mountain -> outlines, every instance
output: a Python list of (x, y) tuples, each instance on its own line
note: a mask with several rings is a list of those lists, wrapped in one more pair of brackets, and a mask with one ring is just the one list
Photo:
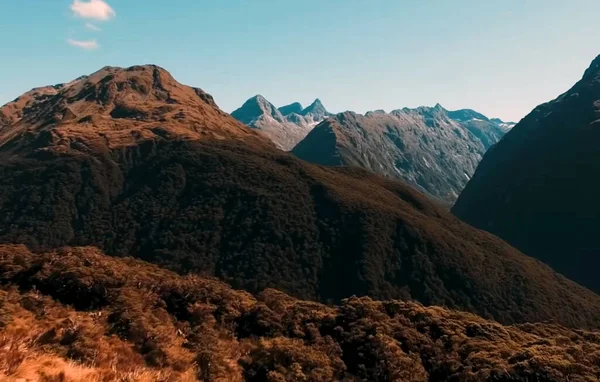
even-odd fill
[(301, 114), (304, 109), (300, 103), (296, 102), (279, 108), (278, 109), (283, 115), (296, 114), (301, 115)]
[(211, 278), (179, 275), (137, 260), (111, 258), (92, 247), (72, 248), (33, 254), (22, 246), (0, 246), (0, 295), (1, 317), (0, 380), (79, 381), (345, 381), (594, 381), (599, 374), (600, 332), (570, 329), (546, 323), (504, 326), (471, 314), (404, 301), (374, 301), (368, 297), (346, 299), (337, 307), (295, 299), (279, 291), (268, 289), (256, 295), (241, 292)]
[(600, 225), (600, 208), (597, 203), (598, 175), (600, 171), (600, 150), (597, 143), (600, 139), (600, 55), (593, 62), (580, 81), (569, 90), (554, 100), (538, 106), (506, 135), (503, 140), (490, 150), (453, 208), (455, 214), (474, 226), (493, 232), (527, 253), (544, 261), (560, 272), (600, 293), (600, 279), (596, 273), (600, 263), (600, 241), (596, 230)]
[(310, 120), (310, 123), (316, 123), (322, 120), (331, 115), (325, 108), (320, 100), (316, 99), (313, 103), (300, 112), (300, 114)]
[(257, 134), (231, 118), (219, 109), (211, 96), (199, 89), (181, 85), (165, 70), (153, 65), (124, 68), (106, 67), (88, 76), (81, 77), (67, 84), (34, 89), (1, 108), (0, 113), (6, 122), (0, 132), (0, 156), (7, 156), (23, 152), (44, 151), (51, 147), (54, 151), (104, 152), (118, 148), (132, 146), (144, 141), (175, 138), (183, 140), (218, 139), (261, 139)]
[(452, 203), (469, 180), (486, 150), (500, 139), (506, 131), (482, 115), (471, 110), (447, 111), (439, 104), (434, 107), (405, 108), (387, 113), (381, 110), (362, 115), (351, 112), (341, 113), (324, 121), (308, 134), (292, 151), (298, 157), (311, 162), (324, 165), (349, 165), (362, 167), (389, 177), (403, 180), (446, 203)]
[(494, 123), (500, 127), (508, 131), (509, 130), (513, 128), (516, 124), (515, 122), (506, 122), (498, 118), (492, 118), (490, 121)]
[(303, 109), (300, 103), (296, 102), (279, 108), (277, 108), (263, 97), (259, 95), (251, 98), (247, 101), (238, 109), (230, 113), (234, 118), (254, 129), (258, 130), (265, 136), (274, 142), (276, 146), (286, 151), (290, 150), (307, 135), (310, 130), (320, 122), (330, 115), (319, 99), (315, 100), (309, 107)]
[[(409, 186), (356, 168), (325, 168), (307, 163), (279, 149), (216, 107), (209, 96), (174, 82), (166, 86), (167, 73), (151, 67), (107, 70), (102, 78), (94, 74), (87, 79), (91, 85), (73, 84), (34, 107), (13, 114), (26, 116), (3, 128), (0, 149), (0, 243), (23, 244), (35, 251), (45, 251), (67, 246), (95, 246), (112, 256), (134, 256), (180, 272), (217, 277), (239, 288), (254, 292), (273, 287), (300, 298), (335, 303), (353, 295), (384, 299), (398, 298), (470, 311), (506, 323), (549, 320), (571, 326), (598, 326), (600, 322), (600, 298), (504, 243), (493, 235), (471, 228)], [(67, 108), (77, 117), (56, 119)], [(430, 110), (432, 125), (442, 109)], [(139, 110), (126, 115), (121, 110)]]

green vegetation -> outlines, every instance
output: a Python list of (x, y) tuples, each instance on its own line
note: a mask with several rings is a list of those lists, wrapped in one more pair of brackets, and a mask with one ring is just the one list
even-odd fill
[(311, 165), (265, 145), (251, 145), (246, 142), (206, 141), (200, 142), (170, 142), (150, 141), (104, 155), (62, 154), (45, 150), (0, 166), (0, 242), (22, 243), (37, 251), (65, 246), (93, 245), (114, 256), (132, 256), (164, 266), (181, 273), (215, 276), (237, 287), (255, 293), (271, 286), (299, 298), (335, 303), (353, 295), (382, 299), (413, 299), (428, 305), (439, 305), (469, 311), (506, 323), (550, 320), (570, 326), (598, 327), (600, 323), (600, 297), (558, 275), (537, 261), (526, 257), (495, 237), (467, 226), (419, 193), (401, 183), (393, 182), (357, 169), (344, 168), (330, 169)]

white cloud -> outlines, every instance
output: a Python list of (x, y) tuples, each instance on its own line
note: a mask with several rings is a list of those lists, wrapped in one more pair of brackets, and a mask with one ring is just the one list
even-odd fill
[(85, 25), (86, 28), (90, 30), (98, 32), (102, 31), (102, 29), (94, 24), (87, 22)]
[(104, 21), (108, 20), (116, 16), (116, 12), (105, 1), (101, 0), (91, 0), (87, 1), (81, 0), (74, 0), (70, 7), (74, 15), (82, 18), (93, 19), (97, 20)]
[(94, 50), (98, 48), (99, 46), (96, 40), (94, 40), (96, 39), (83, 41), (81, 40), (68, 39), (67, 41), (70, 45), (81, 48), (87, 50)]

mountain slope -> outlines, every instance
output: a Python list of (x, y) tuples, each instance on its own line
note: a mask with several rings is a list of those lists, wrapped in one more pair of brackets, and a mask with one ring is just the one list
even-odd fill
[(134, 145), (142, 141), (169, 138), (197, 140), (209, 138), (218, 139), (259, 139), (257, 134), (231, 118), (218, 108), (211, 96), (199, 89), (181, 85), (164, 69), (151, 65), (131, 67), (127, 69), (106, 67), (88, 76), (81, 77), (67, 84), (32, 90), (15, 101), (0, 108), (0, 114), (10, 123), (0, 130), (0, 152), (12, 154), (37, 148), (51, 147), (55, 150), (91, 152), (104, 151)]
[(585, 73), (582, 79), (571, 89), (554, 100), (537, 107), (508, 133), (503, 140), (486, 154), (475, 175), (464, 191), (453, 209), (454, 213), (469, 223), (497, 234), (525, 252), (546, 262), (558, 271), (600, 293), (600, 280), (597, 275), (597, 270), (600, 265), (600, 241), (596, 232), (600, 222), (600, 209), (597, 202), (598, 175), (600, 171), (600, 150), (597, 143), (600, 139), (600, 55)]
[[(402, 298), (467, 310), (508, 323), (547, 320), (575, 326), (593, 326), (600, 321), (600, 297), (558, 275), (549, 268), (525, 256), (493, 236), (469, 227), (410, 187), (354, 168), (330, 169), (308, 164), (254, 136), (248, 129), (214, 107), (205, 116), (221, 115), (222, 121), (210, 119), (203, 123), (212, 130), (214, 138), (168, 135), (127, 141), (128, 145), (116, 146), (109, 131), (104, 145), (90, 144), (112, 120), (100, 114), (100, 132), (87, 125), (67, 125), (70, 131), (90, 130), (69, 137), (71, 145), (59, 140), (27, 140), (28, 132), (14, 133), (14, 137), (0, 148), (0, 243), (23, 243), (38, 251), (68, 245), (93, 245), (114, 256), (135, 256), (179, 271), (215, 276), (249, 292), (274, 287), (302, 298), (324, 301), (338, 301), (351, 295), (368, 295), (377, 299)], [(154, 125), (153, 112), (142, 123), (114, 117), (113, 122), (128, 131)], [(54, 101), (38, 108), (37, 115), (53, 115), (54, 105), (68, 103), (61, 92)], [(52, 125), (40, 120), (39, 125), (48, 127), (47, 135), (56, 136), (64, 130), (63, 124)], [(239, 128), (243, 135), (220, 140), (230, 126)], [(78, 110), (96, 110), (98, 101), (90, 100), (78, 104)], [(166, 119), (173, 132), (190, 130), (185, 120), (180, 125)], [(96, 89), (100, 94), (119, 86), (109, 79)], [(122, 69), (111, 78), (121, 78), (128, 70)]]
[(277, 109), (284, 115), (288, 115), (293, 113), (297, 114), (301, 114), (304, 109), (300, 103), (296, 102), (291, 104), (280, 107)]
[(278, 147), (286, 151), (290, 150), (310, 132), (313, 127), (330, 115), (322, 104), (320, 100), (316, 100), (309, 106), (303, 109), (300, 103), (295, 103), (277, 108), (263, 97), (259, 95), (251, 98), (247, 101), (238, 109), (230, 114), (239, 121), (254, 129), (259, 130), (262, 134), (270, 139)]
[(463, 381), (594, 381), (600, 374), (597, 358), (600, 351), (600, 333), (596, 331), (574, 330), (550, 324), (501, 325), (470, 314), (403, 301), (376, 302), (368, 298), (351, 298), (334, 307), (294, 299), (278, 291), (269, 289), (255, 296), (231, 288), (215, 280), (191, 276), (181, 276), (137, 260), (109, 258), (94, 248), (67, 248), (47, 253), (33, 254), (21, 246), (0, 246), (0, 344), (0, 377), (3, 381), (32, 380), (73, 382), (82, 380), (125, 381), (303, 381)]
[(364, 116), (350, 112), (343, 113), (328, 119), (315, 128), (307, 137), (294, 148), (292, 152), (299, 157), (310, 162), (326, 165), (349, 165), (362, 167), (389, 177), (404, 180), (433, 196), (447, 203), (453, 202), (474, 172), (479, 161), (489, 146), (498, 141), (505, 132), (480, 114), (469, 110), (449, 112), (438, 105), (432, 108), (426, 107), (396, 110), (388, 114), (382, 111), (368, 113)]

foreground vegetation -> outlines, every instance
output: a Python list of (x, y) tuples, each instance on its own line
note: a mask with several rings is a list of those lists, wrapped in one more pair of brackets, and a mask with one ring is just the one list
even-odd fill
[(1, 246), (0, 254), (0, 379), (8, 381), (27, 380), (56, 381), (198, 381), (419, 381), (440, 380), (463, 381), (596, 381), (600, 376), (600, 333), (567, 328), (547, 323), (506, 326), (466, 313), (404, 301), (374, 301), (367, 297), (346, 299), (336, 307), (298, 300), (270, 288), (255, 296), (235, 290), (216, 280), (194, 276), (181, 276), (138, 260), (112, 258), (91, 247), (69, 248), (35, 255), (22, 246)]

